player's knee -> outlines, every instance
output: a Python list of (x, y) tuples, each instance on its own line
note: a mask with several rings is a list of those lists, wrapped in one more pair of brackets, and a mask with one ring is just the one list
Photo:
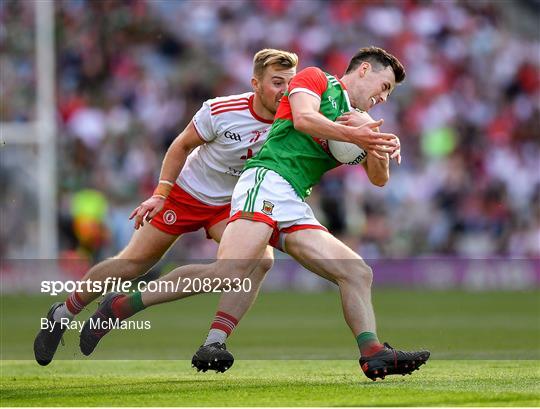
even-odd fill
[(211, 276), (219, 278), (223, 280), (228, 279), (230, 280), (239, 279), (241, 280), (249, 276), (250, 270), (253, 263), (249, 260), (241, 260), (220, 260), (212, 264), (209, 272), (208, 272)]
[(259, 287), (264, 279), (269, 270), (273, 267), (274, 262), (273, 258), (268, 258), (262, 259), (254, 270), (249, 276), (249, 279), (252, 283), (254, 287)]
[(355, 274), (359, 281), (365, 286), (371, 286), (373, 281), (373, 272), (370, 266), (368, 265), (363, 261), (361, 261), (355, 270)]
[(353, 268), (349, 268), (345, 269), (338, 281), (345, 282), (355, 287), (371, 287), (373, 280), (373, 273), (371, 267), (367, 265), (364, 261), (359, 261)]
[(260, 274), (264, 275), (269, 271), (271, 270), (274, 264), (274, 259), (272, 258), (263, 258), (259, 263), (258, 267), (256, 268), (262, 273)]
[(118, 265), (115, 269), (119, 274), (119, 276), (126, 280), (132, 280), (137, 278), (146, 273), (149, 268), (155, 264), (152, 260), (144, 259), (139, 257), (125, 258), (125, 256), (121, 253), (114, 258)]

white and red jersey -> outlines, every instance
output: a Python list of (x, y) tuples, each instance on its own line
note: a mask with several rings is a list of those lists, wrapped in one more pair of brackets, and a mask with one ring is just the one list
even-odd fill
[(272, 122), (259, 117), (253, 110), (253, 104), (254, 92), (250, 92), (242, 94), (215, 98), (204, 102), (203, 106), (194, 116), (193, 123), (200, 137), (206, 143), (196, 148), (189, 156), (176, 182), (179, 186), (194, 197), (204, 203), (212, 205), (222, 205), (230, 202), (233, 190), (243, 169), (246, 160), (255, 155), (261, 148), (269, 132)]

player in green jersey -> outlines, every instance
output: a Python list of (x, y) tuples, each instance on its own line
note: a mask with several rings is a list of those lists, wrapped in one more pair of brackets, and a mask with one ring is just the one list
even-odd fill
[[(360, 364), (364, 373), (373, 380), (393, 374), (410, 374), (429, 358), (429, 351), (404, 352), (380, 343), (376, 334), (375, 317), (371, 300), (372, 270), (359, 255), (329, 233), (316, 219), (304, 199), (325, 172), (339, 165), (328, 151), (328, 139), (354, 143), (368, 152), (364, 166), (371, 182), (382, 187), (389, 178), (389, 163), (391, 158), (399, 158), (399, 141), (395, 135), (377, 131), (383, 120), (360, 124), (349, 111), (354, 108), (367, 111), (376, 104), (385, 102), (397, 84), (405, 79), (404, 68), (395, 57), (380, 48), (362, 48), (354, 55), (343, 77), (338, 79), (313, 66), (300, 72), (290, 82), (288, 94), (281, 101), (269, 136), (260, 152), (246, 164), (246, 168), (234, 190), (231, 206), (231, 218), (222, 238), (218, 252), (218, 260), (210, 265), (184, 266), (174, 270), (159, 280), (219, 278), (242, 279), (249, 276), (261, 258), (268, 243), (282, 249), (311, 271), (339, 285), (345, 319), (357, 341), (360, 351)], [(179, 291), (134, 293), (128, 297), (132, 315), (148, 306), (187, 297), (192, 294)], [(194, 355), (193, 364), (203, 370), (210, 359), (226, 359), (232, 364), (232, 356), (227, 350), (210, 358), (200, 350)], [(111, 317), (105, 302), (92, 318)], [(81, 339), (87, 336), (83, 329)]]

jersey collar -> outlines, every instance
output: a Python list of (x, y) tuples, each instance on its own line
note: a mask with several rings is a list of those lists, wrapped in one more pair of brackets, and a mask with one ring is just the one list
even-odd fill
[(333, 76), (337, 79), (341, 86), (343, 90), (345, 96), (346, 102), (350, 111), (355, 109), (352, 107), (346, 86), (345, 85), (337, 76)]
[(268, 120), (263, 118), (256, 114), (255, 110), (253, 108), (253, 104), (254, 94), (252, 94), (249, 98), (248, 102), (249, 110), (254, 119), (267, 124), (272, 124), (273, 122), (273, 120)]

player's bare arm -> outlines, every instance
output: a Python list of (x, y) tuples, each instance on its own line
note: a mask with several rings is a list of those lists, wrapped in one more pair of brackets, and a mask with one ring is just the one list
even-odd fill
[(366, 160), (362, 164), (366, 172), (371, 183), (377, 186), (381, 187), (385, 185), (388, 181), (390, 176), (389, 167), (389, 154), (383, 154), (387, 157), (382, 159), (378, 158), (369, 151)]
[(393, 153), (398, 146), (397, 137), (392, 134), (378, 132), (374, 130), (382, 124), (382, 120), (364, 123), (362, 126), (349, 126), (342, 124), (335, 123), (319, 113), (320, 100), (314, 96), (310, 94), (302, 92), (298, 92), (289, 96), (294, 125), (296, 130), (310, 135), (314, 137), (354, 143), (366, 150), (373, 150), (382, 153)]
[(188, 156), (194, 148), (205, 143), (199, 136), (191, 120), (186, 128), (177, 136), (168, 149), (164, 158), (159, 178), (160, 182), (153, 195), (134, 209), (129, 218), (131, 219), (135, 218), (135, 223), (134, 228), (137, 229), (144, 225), (144, 221), (150, 221), (154, 216), (160, 212), (164, 205), (168, 193), (174, 184), (175, 180), (182, 169)]

